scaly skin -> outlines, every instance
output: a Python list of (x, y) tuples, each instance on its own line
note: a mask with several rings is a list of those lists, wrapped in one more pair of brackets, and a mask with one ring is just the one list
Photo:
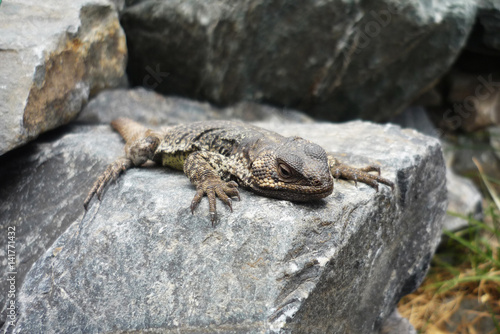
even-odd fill
[[(395, 188), (392, 182), (380, 176), (380, 168), (376, 166), (368, 166), (360, 169), (344, 165), (318, 145), (298, 137), (284, 137), (276, 133), (246, 123), (227, 121), (213, 121), (184, 124), (153, 131), (129, 119), (121, 118), (110, 123), (126, 140), (125, 155), (109, 165), (105, 172), (95, 182), (84, 203), (85, 210), (95, 194), (100, 201), (106, 185), (131, 167), (139, 167), (148, 160), (183, 171), (196, 187), (197, 191), (191, 204), (192, 213), (206, 194), (209, 201), (209, 211), (213, 225), (216, 219), (216, 196), (232, 210), (232, 198), (239, 198), (238, 185), (249, 189), (263, 196), (294, 201), (307, 201), (323, 198), (331, 194), (333, 190), (333, 178), (341, 178), (365, 183), (378, 190), (379, 182)], [(378, 174), (369, 174), (374, 171)]]

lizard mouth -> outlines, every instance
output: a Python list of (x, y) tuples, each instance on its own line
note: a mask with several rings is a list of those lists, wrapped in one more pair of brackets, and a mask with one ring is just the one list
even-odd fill
[(329, 196), (333, 191), (333, 182), (325, 185), (321, 187), (315, 186), (303, 186), (291, 187), (284, 189), (265, 188), (257, 186), (253, 186), (252, 189), (255, 192), (261, 195), (268, 197), (280, 199), (291, 201), (301, 202), (305, 202), (320, 199)]

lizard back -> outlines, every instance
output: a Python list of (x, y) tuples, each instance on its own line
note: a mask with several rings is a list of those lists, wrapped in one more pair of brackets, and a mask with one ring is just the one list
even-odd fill
[(248, 124), (236, 121), (205, 121), (186, 124), (182, 124), (161, 129), (162, 139), (155, 153), (155, 161), (160, 162), (162, 165), (181, 170), (183, 169), (184, 162), (188, 155), (196, 151), (205, 151), (216, 152), (227, 157), (232, 157), (240, 163), (246, 163), (253, 160), (253, 156), (262, 148), (270, 144), (279, 142), (284, 137), (276, 133)]

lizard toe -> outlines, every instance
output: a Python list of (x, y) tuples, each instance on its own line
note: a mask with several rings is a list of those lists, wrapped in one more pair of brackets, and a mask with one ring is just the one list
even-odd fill
[(216, 199), (218, 198), (227, 206), (232, 213), (232, 201), (231, 197), (236, 197), (239, 199), (238, 185), (235, 181), (226, 182), (219, 179), (212, 178), (204, 181), (197, 185), (197, 192), (194, 197), (191, 203), (191, 212), (193, 213), (196, 208), (201, 201), (202, 197), (206, 195), (208, 199), (209, 205), (209, 212), (211, 220), (213, 225), (215, 221), (217, 216), (216, 209)]
[(234, 199), (237, 198), (239, 202), (241, 200), (240, 197), (238, 189), (234, 188), (229, 188), (224, 190), (226, 194), (230, 197)]
[(223, 189), (224, 191), (229, 197), (236, 198), (237, 198), (239, 202), (241, 200), (240, 197), (238, 188), (238, 184), (234, 181), (231, 181), (226, 183)]
[(201, 201), (205, 193), (202, 189), (198, 189), (191, 203), (190, 208), (193, 215), (194, 213), (194, 211)]
[(206, 189), (206, 194), (208, 198), (209, 204), (209, 211), (211, 218), (212, 222), (212, 226), (213, 224), (214, 216), (216, 216), (216, 194), (213, 187), (210, 187)]
[(222, 201), (229, 207), (231, 212), (232, 212), (232, 202), (222, 187), (218, 186), (219, 187), (215, 187), (215, 191), (218, 198)]

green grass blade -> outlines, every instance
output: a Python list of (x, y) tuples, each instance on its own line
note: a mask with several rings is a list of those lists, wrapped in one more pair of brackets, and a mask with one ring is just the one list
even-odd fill
[(472, 225), (476, 226), (491, 233), (495, 234), (495, 235), (500, 237), (500, 230), (493, 228), (494, 227), (489, 226), (483, 222), (477, 220), (471, 217), (466, 216), (455, 212), (447, 211), (447, 214), (451, 216), (460, 218), (466, 220)]
[(487, 254), (475, 245), (454, 233), (448, 230), (443, 230), (443, 233), (452, 239), (456, 241), (464, 246), (469, 249), (476, 254), (490, 261), (500, 268), (500, 261), (497, 260)]
[(440, 259), (438, 255), (435, 255), (433, 259), (434, 265), (447, 270), (454, 276), (458, 276), (460, 274), (460, 270), (456, 268), (456, 267), (441, 259)]
[(496, 275), (491, 276), (487, 275), (474, 275), (472, 276), (456, 277), (451, 279), (427, 285), (428, 288), (438, 288), (438, 293), (443, 293), (448, 291), (452, 289), (458, 285), (462, 283), (478, 282), (485, 281), (500, 282), (500, 276)]
[(488, 179), (485, 175), (481, 165), (479, 163), (476, 158), (472, 158), (472, 159), (479, 171), (480, 175), (490, 194), (494, 202), (499, 210), (500, 210), (500, 199), (494, 188)]

